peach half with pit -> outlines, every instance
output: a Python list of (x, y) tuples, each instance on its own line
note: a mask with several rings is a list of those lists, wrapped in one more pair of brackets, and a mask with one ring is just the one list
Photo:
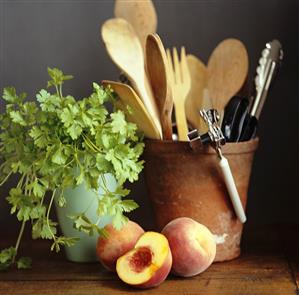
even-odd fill
[(166, 225), (162, 231), (168, 240), (171, 250), (173, 258), (172, 273), (179, 276), (186, 277), (194, 276), (206, 270), (213, 262), (216, 254), (216, 244), (213, 235), (207, 227), (188, 217), (181, 217), (173, 220)]
[(116, 262), (118, 258), (126, 253), (133, 248), (140, 237), (145, 231), (136, 223), (132, 221), (128, 221), (120, 230), (115, 229), (112, 224), (107, 224), (104, 228), (109, 236), (107, 238), (102, 236), (99, 237), (97, 243), (96, 253), (99, 260), (105, 268), (112, 271), (116, 271)]
[(165, 280), (171, 270), (172, 262), (172, 257), (171, 252), (167, 238), (162, 234), (155, 232), (146, 232), (141, 236), (133, 249), (118, 259), (116, 267), (117, 273), (120, 279), (124, 282), (130, 285), (141, 288), (148, 288), (157, 286)]

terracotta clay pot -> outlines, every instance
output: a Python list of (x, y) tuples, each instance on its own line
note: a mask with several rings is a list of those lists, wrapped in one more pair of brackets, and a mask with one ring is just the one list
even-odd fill
[[(146, 140), (144, 157), (145, 161), (145, 176), (150, 198), (153, 204), (156, 222), (160, 231), (167, 223), (176, 218), (187, 216), (207, 226), (214, 234), (217, 244), (217, 252), (215, 261), (224, 261), (233, 259), (240, 255), (240, 243), (243, 226), (236, 217), (221, 174), (216, 153), (211, 147), (202, 148), (196, 151), (192, 150), (188, 142), (161, 141), (155, 140)], [(246, 206), (248, 188), (254, 153), (258, 145), (258, 138), (247, 142), (227, 143), (221, 150), (228, 160), (244, 209)]]

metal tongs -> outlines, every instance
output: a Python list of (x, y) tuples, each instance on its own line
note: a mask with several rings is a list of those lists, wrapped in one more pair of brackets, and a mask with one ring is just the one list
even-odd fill
[(242, 223), (246, 223), (246, 216), (233, 178), (229, 164), (227, 159), (223, 155), (220, 147), (226, 143), (225, 138), (223, 134), (219, 125), (218, 126), (220, 117), (216, 109), (211, 109), (207, 111), (203, 109), (204, 110), (200, 110), (200, 115), (204, 120), (208, 127), (208, 132), (202, 135), (200, 135), (197, 129), (194, 130), (188, 133), (188, 137), (190, 141), (190, 145), (192, 149), (195, 149), (199, 142), (202, 145), (210, 144), (215, 150), (219, 159), (219, 163), (226, 186), (233, 206), (235, 212), (238, 218)]

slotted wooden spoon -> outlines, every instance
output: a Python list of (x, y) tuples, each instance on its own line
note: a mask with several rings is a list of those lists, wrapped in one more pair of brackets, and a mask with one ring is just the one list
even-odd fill
[(163, 138), (167, 140), (172, 140), (172, 123), (171, 118), (173, 106), (173, 101), (168, 75), (168, 63), (166, 53), (162, 42), (158, 34), (151, 34), (147, 36), (146, 47), (146, 60), (147, 70), (149, 78), (152, 88), (154, 97), (160, 113), (160, 119), (162, 128)]
[(157, 15), (152, 0), (116, 0), (115, 2), (114, 13), (117, 18), (121, 18), (125, 19), (132, 25), (136, 32), (139, 38), (142, 45), (143, 49), (145, 49), (147, 35), (151, 34), (156, 32), (157, 28)]
[(151, 88), (145, 72), (144, 59), (143, 51), (139, 40), (131, 24), (124, 19), (118, 18), (114, 18), (106, 21), (102, 26), (101, 34), (109, 55), (115, 64), (123, 71), (130, 81), (142, 100), (157, 129), (162, 136), (162, 131), (160, 122), (158, 109), (152, 94)]

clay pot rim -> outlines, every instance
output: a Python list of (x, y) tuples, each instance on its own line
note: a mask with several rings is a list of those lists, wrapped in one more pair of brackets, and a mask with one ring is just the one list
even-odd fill
[[(149, 139), (145, 138), (145, 153), (149, 152), (150, 153), (156, 153), (154, 154), (163, 153), (170, 153), (191, 152), (205, 154), (215, 154), (215, 150), (211, 147), (207, 147), (201, 148), (195, 151), (190, 148), (189, 142), (177, 141), (165, 140)], [(236, 154), (249, 153), (253, 152), (257, 149), (259, 142), (259, 138), (257, 137), (249, 141), (233, 143), (230, 142), (225, 144), (222, 148), (222, 152), (227, 155), (230, 154)]]

